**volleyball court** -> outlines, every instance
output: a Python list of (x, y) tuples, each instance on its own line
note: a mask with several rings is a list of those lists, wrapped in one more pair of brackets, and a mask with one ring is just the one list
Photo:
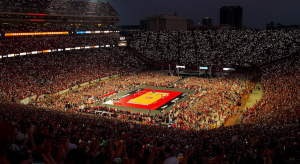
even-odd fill
[(114, 103), (114, 105), (125, 106), (130, 107), (141, 108), (146, 109), (155, 110), (171, 100), (181, 94), (183, 92), (170, 91), (162, 90), (144, 89), (140, 91), (139, 91), (121, 99), (120, 100), (118, 103)]

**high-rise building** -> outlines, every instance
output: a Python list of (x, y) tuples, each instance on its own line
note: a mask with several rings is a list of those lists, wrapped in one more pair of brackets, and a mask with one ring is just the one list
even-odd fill
[(266, 24), (266, 29), (269, 30), (274, 30), (275, 29), (275, 25), (274, 22), (269, 22), (271, 23)]
[(174, 15), (170, 15), (162, 14), (154, 16), (148, 17), (140, 22), (141, 24), (142, 29), (144, 30), (145, 26), (147, 26), (146, 30), (151, 31), (174, 31), (183, 30), (187, 30), (187, 20), (184, 19), (179, 16), (175, 13)]
[(202, 19), (202, 25), (206, 27), (210, 27), (213, 26), (213, 19), (209, 17), (206, 17)]
[(242, 28), (243, 12), (243, 8), (240, 6), (223, 6), (220, 10), (220, 25), (228, 25), (237, 29), (241, 29)]
[(194, 22), (192, 19), (187, 19), (187, 30), (194, 30), (195, 29)]
[(141, 20), (140, 23), (140, 30), (145, 31), (147, 30), (147, 20)]

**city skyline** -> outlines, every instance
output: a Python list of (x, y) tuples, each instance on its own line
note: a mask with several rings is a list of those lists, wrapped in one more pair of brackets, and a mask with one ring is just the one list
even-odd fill
[(219, 14), (221, 6), (232, 6), (239, 5), (244, 8), (243, 19), (243, 24), (248, 28), (254, 28), (265, 29), (267, 23), (272, 22), (279, 23), (289, 25), (296, 24), (300, 24), (300, 13), (299, 11), (300, 1), (294, 0), (285, 1), (277, 0), (266, 0), (262, 1), (258, 0), (247, 1), (235, 0), (210, 0), (212, 1), (204, 0), (136, 0), (104, 0), (107, 2), (111, 3), (114, 8), (116, 9), (120, 16), (120, 20), (116, 25), (138, 25), (140, 21), (144, 19), (148, 16), (162, 13), (169, 14), (173, 14), (175, 11), (180, 16), (185, 19), (192, 19), (195, 25), (202, 22), (200, 21), (205, 17), (209, 17), (213, 18), (215, 27), (219, 24)]

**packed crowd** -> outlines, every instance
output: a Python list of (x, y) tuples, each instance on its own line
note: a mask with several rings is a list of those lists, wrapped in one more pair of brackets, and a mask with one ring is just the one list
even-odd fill
[(296, 56), (291, 59), (279, 64), (273, 65), (269, 68), (265, 68), (263, 71), (262, 81), (265, 89), (264, 95), (262, 99), (256, 103), (254, 107), (248, 109), (243, 115), (243, 123), (248, 124), (268, 124), (275, 125), (286, 124), (299, 123), (300, 117), (300, 88), (300, 61), (299, 56)]
[[(103, 163), (107, 164), (124, 163), (152, 164), (241, 163), (300, 163), (300, 129), (299, 122), (300, 118), (299, 89), (300, 72), (299, 47), (299, 33), (295, 31), (275, 31), (271, 32), (243, 31), (145, 32), (138, 33), (131, 46), (155, 62), (164, 62), (179, 61), (187, 65), (197, 65), (197, 59), (203, 61), (206, 65), (210, 62), (218, 66), (221, 61), (223, 65), (234, 64), (242, 66), (259, 65), (293, 55), (295, 56), (280, 63), (263, 69), (262, 80), (264, 87), (265, 95), (254, 107), (247, 109), (242, 118), (242, 124), (228, 127), (222, 126), (227, 115), (238, 112), (238, 105), (243, 95), (251, 91), (255, 84), (249, 75), (236, 74), (210, 79), (192, 78), (184, 79), (173, 87), (195, 90), (195, 94), (190, 95), (189, 100), (177, 104), (167, 115), (169, 120), (175, 121), (174, 125), (181, 128), (170, 127), (160, 124), (166, 118), (160, 115), (151, 117), (145, 113), (135, 113), (118, 109), (99, 107), (91, 107), (90, 104), (101, 101), (110, 93), (126, 91), (138, 85), (161, 86), (165, 87), (180, 79), (180, 77), (166, 75), (162, 73), (155, 73), (145, 72), (136, 74), (137, 70), (143, 67), (144, 63), (125, 48), (119, 48), (113, 47), (87, 50), (69, 51), (26, 56), (18, 58), (7, 58), (0, 61), (1, 72), (0, 77), (0, 127), (1, 131), (0, 140), (0, 163), (39, 163), (43, 161), (48, 164), (63, 163)], [(113, 43), (112, 38), (86, 37), (67, 37), (42, 40), (7, 40), (0, 43), (0, 51), (6, 54), (16, 49), (20, 52), (26, 52), (35, 48), (48, 49), (82, 46), (98, 43)], [(113, 79), (107, 82), (101, 82), (76, 90), (71, 90), (62, 96), (55, 93), (76, 85), (112, 75), (120, 75), (120, 78)], [(43, 94), (53, 95), (51, 97), (27, 106), (9, 103), (30, 96)], [(107, 114), (101, 115), (94, 115), (82, 114), (82, 105), (88, 105), (87, 112), (101, 112)], [(209, 130), (212, 125), (220, 125), (215, 129)], [(149, 123), (136, 123), (138, 120)], [(156, 123), (158, 117), (161, 121)], [(69, 106), (67, 110), (61, 110)]]
[(24, 52), (38, 51), (47, 50), (60, 49), (71, 48), (89, 46), (96, 46), (94, 45), (105, 46), (107, 45), (112, 46), (117, 45), (117, 41), (116, 39), (109, 36), (95, 35), (91, 35), (93, 36), (73, 36), (59, 37), (39, 38), (41, 39), (33, 38), (14, 38), (3, 40), (0, 41), (0, 55), (14, 54), (18, 54)]
[[(138, 85), (142, 85), (155, 86), (164, 87), (180, 79), (180, 77), (171, 76), (167, 76), (161, 73), (153, 73), (148, 72), (144, 73), (140, 73), (133, 75), (127, 76), (123, 76), (119, 78), (110, 80), (106, 82), (99, 82), (94, 84), (87, 87), (81, 88), (77, 90), (71, 90), (63, 96), (59, 95), (56, 95), (50, 98), (45, 101), (39, 101), (36, 105), (50, 108), (58, 110), (65, 108), (67, 104), (70, 104), (72, 107), (67, 110), (73, 111), (73, 112), (81, 110), (89, 104), (93, 104), (101, 101), (105, 99), (105, 95), (116, 91), (119, 92), (127, 91), (133, 88)], [(93, 113), (97, 108), (92, 108)]]
[(182, 81), (175, 87), (186, 89), (192, 89), (196, 91), (196, 94), (190, 95), (190, 99), (181, 103), (176, 105), (167, 115), (157, 115), (149, 117), (149, 115), (142, 117), (148, 111), (136, 113), (119, 109), (98, 107), (97, 104), (106, 100), (107, 96), (111, 99), (112, 94), (130, 90), (139, 85), (143, 85), (165, 87), (179, 80), (181, 77), (171, 76), (167, 76), (162, 73), (146, 73), (140, 73), (136, 75), (122, 77), (110, 80), (107, 82), (100, 82), (75, 90), (70, 90), (66, 93), (62, 95), (58, 94), (52, 94), (52, 97), (38, 101), (33, 101), (30, 105), (59, 110), (65, 109), (65, 111), (76, 112), (81, 112), (93, 114), (102, 113), (109, 113), (104, 116), (112, 116), (127, 120), (134, 120), (149, 124), (158, 124), (165, 122), (173, 121), (174, 125), (173, 126), (185, 129), (212, 129), (222, 126), (229, 116), (242, 110), (238, 107), (241, 102), (242, 96), (249, 93), (253, 90), (255, 83), (250, 82), (251, 76), (247, 75), (237, 74), (213, 79), (189, 78)]
[(10, 12), (33, 13), (53, 14), (70, 15), (76, 15), (99, 16), (118, 16), (118, 14), (116, 10), (112, 7), (110, 3), (106, 2), (81, 1), (63, 0), (54, 0), (50, 1), (46, 0), (34, 0), (26, 2), (22, 0), (1, 0), (0, 3), (1, 4), (0, 11), (5, 12)]
[[(136, 114), (115, 109), (93, 108), (92, 110), (104, 111), (111, 113), (112, 117), (105, 117), (98, 115), (88, 115), (72, 111), (54, 110), (42, 105), (37, 107), (12, 104), (2, 104), (0, 112), (0, 125), (3, 132), (0, 138), (0, 163), (28, 163), (40, 161), (47, 163), (113, 163), (144, 163), (148, 164), (159, 163), (169, 164), (207, 163), (299, 163), (300, 157), (299, 141), (300, 136), (299, 115), (299, 58), (296, 57), (283, 63), (264, 69), (262, 79), (266, 93), (264, 97), (254, 108), (248, 109), (244, 115), (243, 124), (211, 130), (198, 127), (208, 125), (210, 120), (219, 121), (218, 117), (224, 113), (231, 113), (235, 110), (240, 98), (253, 87), (249, 75), (233, 74), (228, 76), (212, 79), (189, 78), (180, 82), (176, 87), (181, 88), (192, 89), (196, 91), (195, 95), (190, 95), (190, 100), (183, 102), (176, 107), (176, 113), (169, 112), (169, 116), (176, 115), (176, 122), (179, 127), (183, 126), (191, 128), (175, 128), (157, 124), (146, 125), (138, 123), (134, 120), (148, 117), (148, 115), (138, 113)], [(135, 85), (167, 86), (172, 81), (178, 81), (178, 77), (171, 76), (167, 77), (162, 74), (143, 73), (138, 76), (127, 76), (113, 80), (108, 83), (99, 83), (81, 90), (69, 93), (56, 99), (64, 105), (81, 99), (85, 101), (89, 96), (99, 96), (115, 90), (130, 89)], [(115, 57), (119, 52), (115, 49), (110, 50), (101, 50), (103, 54), (116, 50)], [(94, 58), (91, 51), (86, 57), (90, 55)], [(59, 55), (50, 59), (57, 59)], [(139, 116), (135, 119), (130, 116)], [(79, 62), (85, 61), (81, 58)]]
[(61, 163), (100, 163), (111, 164), (122, 163), (157, 164), (162, 163), (166, 164), (225, 163), (298, 163), (300, 159), (299, 148), (300, 129), (299, 124), (293, 125), (279, 125), (275, 126), (263, 125), (236, 125), (232, 127), (224, 127), (214, 130), (202, 130), (198, 131), (192, 130), (185, 130), (174, 128), (169, 128), (165, 126), (136, 124), (128, 121), (124, 121), (111, 117), (98, 117), (90, 115), (59, 111), (8, 104), (2, 104), (0, 114), (0, 125), (2, 130), (0, 140), (0, 163), (28, 163), (42, 161), (48, 164)]
[(228, 117), (233, 114), (239, 112), (239, 105), (243, 96), (251, 91), (255, 84), (251, 80), (251, 76), (242, 74), (233, 74), (228, 76), (211, 79), (195, 78), (190, 78), (186, 79), (176, 86), (179, 88), (192, 89), (196, 91), (196, 93), (190, 96), (190, 99), (181, 103), (177, 106), (169, 113), (168, 113), (170, 117), (175, 117), (177, 126), (181, 127), (199, 129), (207, 128), (209, 129), (222, 126)]
[(121, 75), (134, 73), (139, 68), (143, 67), (144, 63), (135, 56), (124, 49), (114, 47), (116, 48), (103, 48), (87, 50), (63, 52), (49, 53), (47, 54), (33, 55), (12, 59), (9, 58), (5, 60), (0, 60), (1, 68), (0, 83), (1, 101), (4, 102), (16, 101), (33, 95), (53, 94), (79, 84), (105, 77), (108, 77), (114, 75)]
[(299, 53), (300, 47), (299, 30), (289, 31), (261, 31), (245, 30), (241, 31), (231, 30), (207, 30), (205, 31), (155, 31), (139, 32), (133, 36), (134, 38), (130, 45), (148, 58), (158, 63), (173, 63), (182, 64), (187, 66), (210, 65), (231, 66), (231, 65), (248, 67), (255, 65), (257, 66)]

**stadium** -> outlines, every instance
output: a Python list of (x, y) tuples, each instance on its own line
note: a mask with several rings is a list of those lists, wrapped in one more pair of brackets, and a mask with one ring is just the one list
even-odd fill
[(300, 67), (300, 30), (237, 30), (219, 29), (164, 31), (136, 31), (129, 37), (121, 35), (120, 30), (116, 25), (119, 20), (119, 14), (110, 3), (101, 1), (96, 2), (65, 0), (32, 0), (27, 2), (19, 0), (0, 0), (0, 163), (31, 163), (102, 164), (160, 164), (257, 163), (300, 164)]

